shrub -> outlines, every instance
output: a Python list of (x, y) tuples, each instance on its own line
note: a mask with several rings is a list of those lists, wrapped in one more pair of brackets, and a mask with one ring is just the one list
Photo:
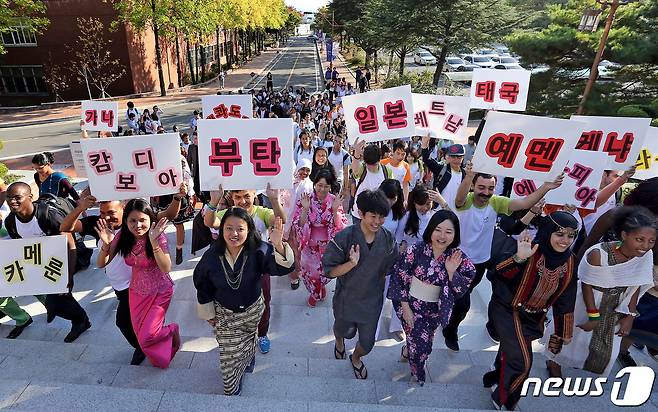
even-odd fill
[(618, 116), (627, 117), (650, 117), (648, 113), (640, 108), (639, 106), (635, 105), (626, 105), (618, 109), (617, 114)]

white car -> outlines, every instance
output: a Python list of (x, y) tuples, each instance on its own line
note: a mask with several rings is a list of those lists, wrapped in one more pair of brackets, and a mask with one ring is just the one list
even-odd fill
[(481, 55), (476, 55), (472, 54), (470, 55), (465, 55), (463, 59), (466, 63), (476, 65), (482, 68), (491, 68), (496, 64), (492, 61), (490, 57)]
[(418, 50), (414, 55), (414, 63), (415, 63), (419, 65), (435, 65), (437, 64), (436, 59), (432, 54), (427, 51), (422, 50)]
[(495, 64), (497, 65), (493, 66), (494, 69), (505, 70), (525, 70), (524, 68), (517, 64)]
[(492, 49), (477, 49), (474, 54), (482, 56), (486, 56), (490, 58), (497, 57), (498, 57), (498, 54), (496, 50)]
[(462, 59), (458, 57), (454, 56), (448, 56), (445, 60), (445, 67), (447, 71), (458, 71), (459, 68), (466, 65), (468, 64)]
[(613, 79), (615, 75), (617, 70), (619, 70), (622, 66), (618, 63), (612, 62), (608, 60), (601, 60), (598, 66), (598, 78), (608, 80)]

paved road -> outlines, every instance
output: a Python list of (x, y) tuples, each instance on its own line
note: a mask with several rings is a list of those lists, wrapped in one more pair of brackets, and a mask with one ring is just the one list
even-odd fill
[[(4, 140), (4, 149), (0, 154), (0, 160), (24, 156), (28, 158), (35, 153), (47, 151), (67, 150), (70, 142), (80, 138), (80, 129), (78, 119), (60, 122), (11, 128), (0, 129), (0, 140)], [(298, 37), (289, 39), (288, 47), (275, 57), (269, 70), (273, 76), (274, 88), (280, 88), (290, 86), (297, 88), (303, 86), (310, 92), (314, 92), (321, 84), (319, 63), (313, 42), (305, 37)], [(201, 98), (193, 98), (187, 101), (171, 103), (167, 104), (167, 97), (157, 104), (164, 112), (162, 119), (163, 123), (168, 130), (176, 123), (181, 131), (189, 128), (189, 121), (194, 110), (201, 108)], [(265, 73), (253, 81), (250, 87), (258, 87), (265, 86), (266, 82), (264, 78)]]

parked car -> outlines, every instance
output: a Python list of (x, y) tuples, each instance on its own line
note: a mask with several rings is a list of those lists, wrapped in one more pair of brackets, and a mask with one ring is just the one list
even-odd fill
[(482, 56), (486, 56), (491, 58), (494, 57), (498, 57), (497, 51), (493, 49), (484, 48), (482, 49), (477, 49), (474, 54)]
[(464, 61), (468, 63), (476, 65), (483, 68), (491, 68), (495, 64), (490, 57), (481, 55), (476, 55), (470, 54), (472, 55), (467, 55), (463, 57)]
[(467, 64), (464, 60), (458, 57), (454, 56), (447, 56), (445, 62), (445, 70), (450, 71), (457, 71), (459, 67), (464, 66)]
[(501, 45), (499, 46), (494, 46), (494, 49), (499, 57), (506, 57), (511, 56), (511, 54), (509, 50), (506, 46)]
[(525, 70), (524, 68), (517, 64), (495, 64), (497, 65), (493, 66), (494, 69), (505, 70)]
[(494, 56), (496, 57), (491, 57), (492, 61), (499, 64), (519, 64), (519, 60), (510, 56)]
[(436, 59), (430, 52), (423, 50), (418, 50), (414, 55), (414, 63), (421, 65), (436, 65), (437, 63)]

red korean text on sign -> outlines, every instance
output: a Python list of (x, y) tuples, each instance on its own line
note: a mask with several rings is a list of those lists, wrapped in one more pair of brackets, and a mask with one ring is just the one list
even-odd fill
[(206, 117), (208, 118), (206, 119), (211, 119), (228, 118), (229, 114), (229, 110), (226, 106), (226, 105), (222, 103), (212, 109), (212, 113)]
[(387, 125), (388, 129), (396, 129), (403, 128), (407, 126), (407, 112), (405, 108), (403, 100), (397, 100), (395, 103), (391, 102), (386, 102), (384, 105), (384, 114), (383, 118)]
[(516, 157), (520, 149), (524, 137), (520, 134), (512, 133), (508, 135), (503, 133), (496, 133), (487, 142), (485, 149), (487, 155), (494, 158), (498, 158), (497, 163), (503, 167), (508, 168), (512, 168), (515, 162)]
[(415, 125), (422, 128), (426, 128), (428, 127), (428, 123), (427, 114), (425, 111), (420, 111), (422, 112), (415, 113), (414, 117)]
[(545, 139), (535, 139), (531, 140), (526, 149), (525, 153), (527, 158), (525, 164), (525, 168), (529, 170), (543, 172), (549, 172), (562, 147), (564, 144), (564, 140), (557, 138), (547, 138)]
[(431, 107), (429, 113), (433, 115), (439, 115), (444, 116), (446, 115), (445, 110), (445, 104), (444, 102), (436, 101), (432, 101), (431, 103)]
[(133, 152), (132, 155), (133, 166), (136, 168), (143, 168), (145, 167), (149, 169), (147, 170), (154, 171), (156, 166), (152, 147), (147, 149), (139, 150)]
[(577, 163), (571, 168), (565, 168), (565, 171), (569, 177), (575, 179), (577, 183), (575, 184), (579, 187), (583, 185), (594, 169)]
[(479, 82), (475, 84), (475, 97), (482, 97), (484, 101), (490, 103), (494, 101), (495, 88), (496, 82), (494, 81), (487, 81), (483, 82)]
[(278, 138), (274, 137), (266, 139), (250, 139), (250, 160), (253, 166), (254, 174), (257, 176), (275, 176), (280, 172), (281, 168), (279, 163), (279, 159), (281, 154), (281, 150), (278, 143)]
[(124, 192), (135, 192), (139, 190), (139, 187), (137, 183), (137, 177), (135, 173), (125, 173), (119, 172), (116, 177), (116, 181), (115, 188), (117, 191)]
[(602, 140), (603, 131), (599, 130), (593, 130), (591, 131), (583, 132), (577, 143), (575, 148), (579, 150), (598, 151)]
[(634, 134), (629, 132), (625, 133), (621, 139), (618, 139), (618, 133), (614, 132), (609, 132), (603, 147), (603, 151), (608, 153), (610, 156), (614, 156), (616, 163), (624, 163), (626, 160), (631, 149), (632, 144), (634, 140)]
[(162, 171), (157, 174), (157, 181), (158, 185), (162, 187), (174, 189), (178, 187), (179, 183), (177, 179), (178, 176), (173, 168), (169, 168)]
[(524, 180), (516, 181), (513, 185), (513, 189), (515, 194), (522, 197), (528, 196), (536, 191), (536, 185), (533, 180), (523, 179)]
[(355, 119), (358, 123), (359, 127), (359, 133), (370, 133), (377, 132), (379, 129), (378, 121), (377, 117), (376, 108), (374, 105), (370, 105), (366, 107), (360, 107), (356, 109), (354, 115)]
[(576, 199), (581, 202), (580, 206), (584, 208), (590, 203), (596, 200), (598, 190), (594, 188), (584, 187), (580, 187), (575, 194)]
[(108, 128), (113, 128), (114, 124), (114, 112), (111, 110), (102, 110), (101, 113), (101, 122), (107, 124)]
[(243, 117), (241, 113), (241, 106), (237, 105), (231, 105), (230, 108), (228, 115), (230, 117), (237, 118), (241, 118)]
[(443, 129), (453, 134), (455, 134), (464, 123), (464, 119), (459, 116), (453, 113), (449, 115), (447, 119), (445, 120), (443, 125)]
[(112, 158), (112, 154), (104, 150), (96, 152), (90, 152), (88, 155), (88, 161), (94, 170), (97, 175), (101, 175), (108, 174), (113, 172), (113, 166), (111, 162)]
[(85, 123), (90, 123), (94, 126), (96, 126), (98, 122), (98, 114), (96, 110), (95, 109), (85, 110)]
[(511, 104), (515, 104), (519, 93), (520, 89), (519, 83), (515, 82), (503, 82), (500, 87), (499, 91), (499, 95), (501, 99), (506, 100)]
[(242, 158), (240, 154), (239, 141), (235, 138), (229, 138), (227, 142), (224, 142), (220, 139), (211, 139), (211, 154), (209, 157), (209, 166), (217, 166), (221, 167), (222, 176), (232, 176), (234, 166), (242, 164)]

